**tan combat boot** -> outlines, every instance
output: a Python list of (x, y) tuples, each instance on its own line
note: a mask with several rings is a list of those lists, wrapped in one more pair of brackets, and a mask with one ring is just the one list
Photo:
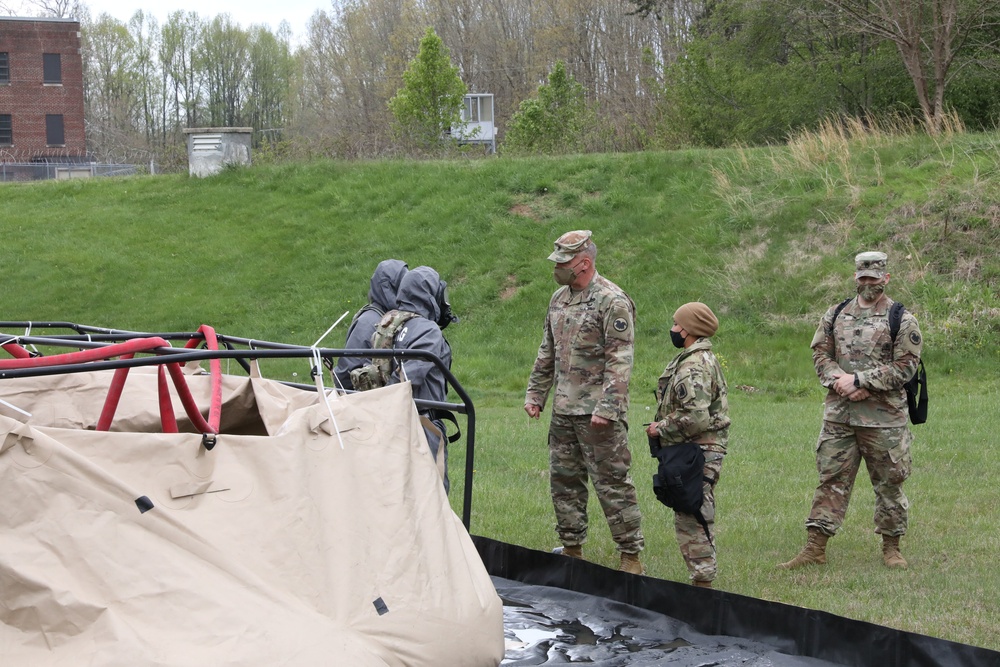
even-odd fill
[(803, 549), (790, 561), (779, 564), (777, 567), (781, 569), (795, 569), (803, 566), (812, 564), (821, 565), (826, 564), (825, 548), (829, 537), (817, 529), (810, 527), (808, 530), (808, 538), (807, 543)]
[(621, 558), (620, 562), (619, 571), (642, 575), (644, 572), (644, 567), (642, 566), (638, 553), (634, 554), (623, 552), (621, 552), (620, 557)]
[(694, 586), (699, 587), (709, 588), (710, 589), (714, 587), (712, 581), (704, 580), (693, 580), (692, 582)]
[(900, 536), (890, 536), (882, 534), (882, 548), (884, 564), (889, 568), (906, 569), (908, 565), (906, 560), (903, 557), (899, 549)]
[(553, 553), (563, 555), (569, 557), (585, 560), (582, 551), (582, 545), (572, 545), (559, 547), (553, 550)]

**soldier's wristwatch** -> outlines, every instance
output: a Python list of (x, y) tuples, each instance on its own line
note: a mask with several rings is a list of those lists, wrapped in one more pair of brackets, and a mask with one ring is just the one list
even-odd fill
[(854, 375), (853, 383), (856, 388), (860, 388), (859, 376), (856, 372)]

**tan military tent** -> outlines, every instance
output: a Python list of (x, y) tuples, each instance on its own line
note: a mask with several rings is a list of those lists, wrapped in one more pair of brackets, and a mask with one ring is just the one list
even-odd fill
[[(112, 380), (110, 371), (0, 380), (0, 654), (2, 665), (41, 667), (52, 665), (124, 666), (327, 665), (498, 665), (504, 654), (502, 604), (466, 531), (450, 507), (414, 409), (408, 384), (330, 399), (328, 408), (317, 394), (258, 377), (224, 376), (221, 433), (210, 452), (182, 418), (179, 433), (161, 433), (156, 373), (133, 368), (110, 432), (93, 431)], [(186, 377), (200, 406), (209, 404), (209, 376), (190, 374)]]

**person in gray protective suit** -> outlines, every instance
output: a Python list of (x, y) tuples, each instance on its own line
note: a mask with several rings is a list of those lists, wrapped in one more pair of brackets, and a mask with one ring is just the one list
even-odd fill
[[(405, 350), (423, 350), (435, 354), (450, 371), (452, 355), (450, 346), (441, 329), (458, 319), (453, 316), (447, 295), (447, 283), (441, 279), (435, 270), (426, 266), (420, 266), (408, 272), (401, 280), (397, 294), (398, 313), (388, 312), (382, 319), (379, 326), (383, 328), (392, 327), (396, 329), (391, 348)], [(414, 399), (442, 402), (446, 400), (447, 384), (444, 372), (431, 361), (411, 358), (402, 360), (403, 375), (411, 384)], [(436, 417), (434, 410), (420, 410), (425, 432), (432, 456), (437, 463), (447, 492), (450, 487), (447, 471), (447, 438), (443, 421)], [(398, 369), (392, 373), (391, 383), (401, 381)], [(393, 323), (402, 321), (401, 327)]]
[[(388, 259), (379, 263), (370, 279), (369, 302), (354, 315), (346, 336), (345, 349), (370, 349), (372, 335), (382, 316), (387, 312), (397, 307), (396, 295), (400, 282), (408, 271), (408, 263), (395, 259)], [(362, 357), (340, 357), (334, 370), (337, 379), (343, 388), (349, 390), (354, 389), (350, 372), (370, 361)]]

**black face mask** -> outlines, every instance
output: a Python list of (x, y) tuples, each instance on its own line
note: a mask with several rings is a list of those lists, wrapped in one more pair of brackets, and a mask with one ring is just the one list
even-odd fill
[(448, 298), (447, 287), (447, 282), (441, 279), (436, 297), (437, 303), (439, 307), (440, 315), (437, 324), (441, 330), (445, 329), (450, 323), (459, 321), (459, 318), (453, 314)]
[(671, 328), (670, 335), (672, 344), (677, 348), (683, 348), (686, 337), (679, 332), (673, 331)]

